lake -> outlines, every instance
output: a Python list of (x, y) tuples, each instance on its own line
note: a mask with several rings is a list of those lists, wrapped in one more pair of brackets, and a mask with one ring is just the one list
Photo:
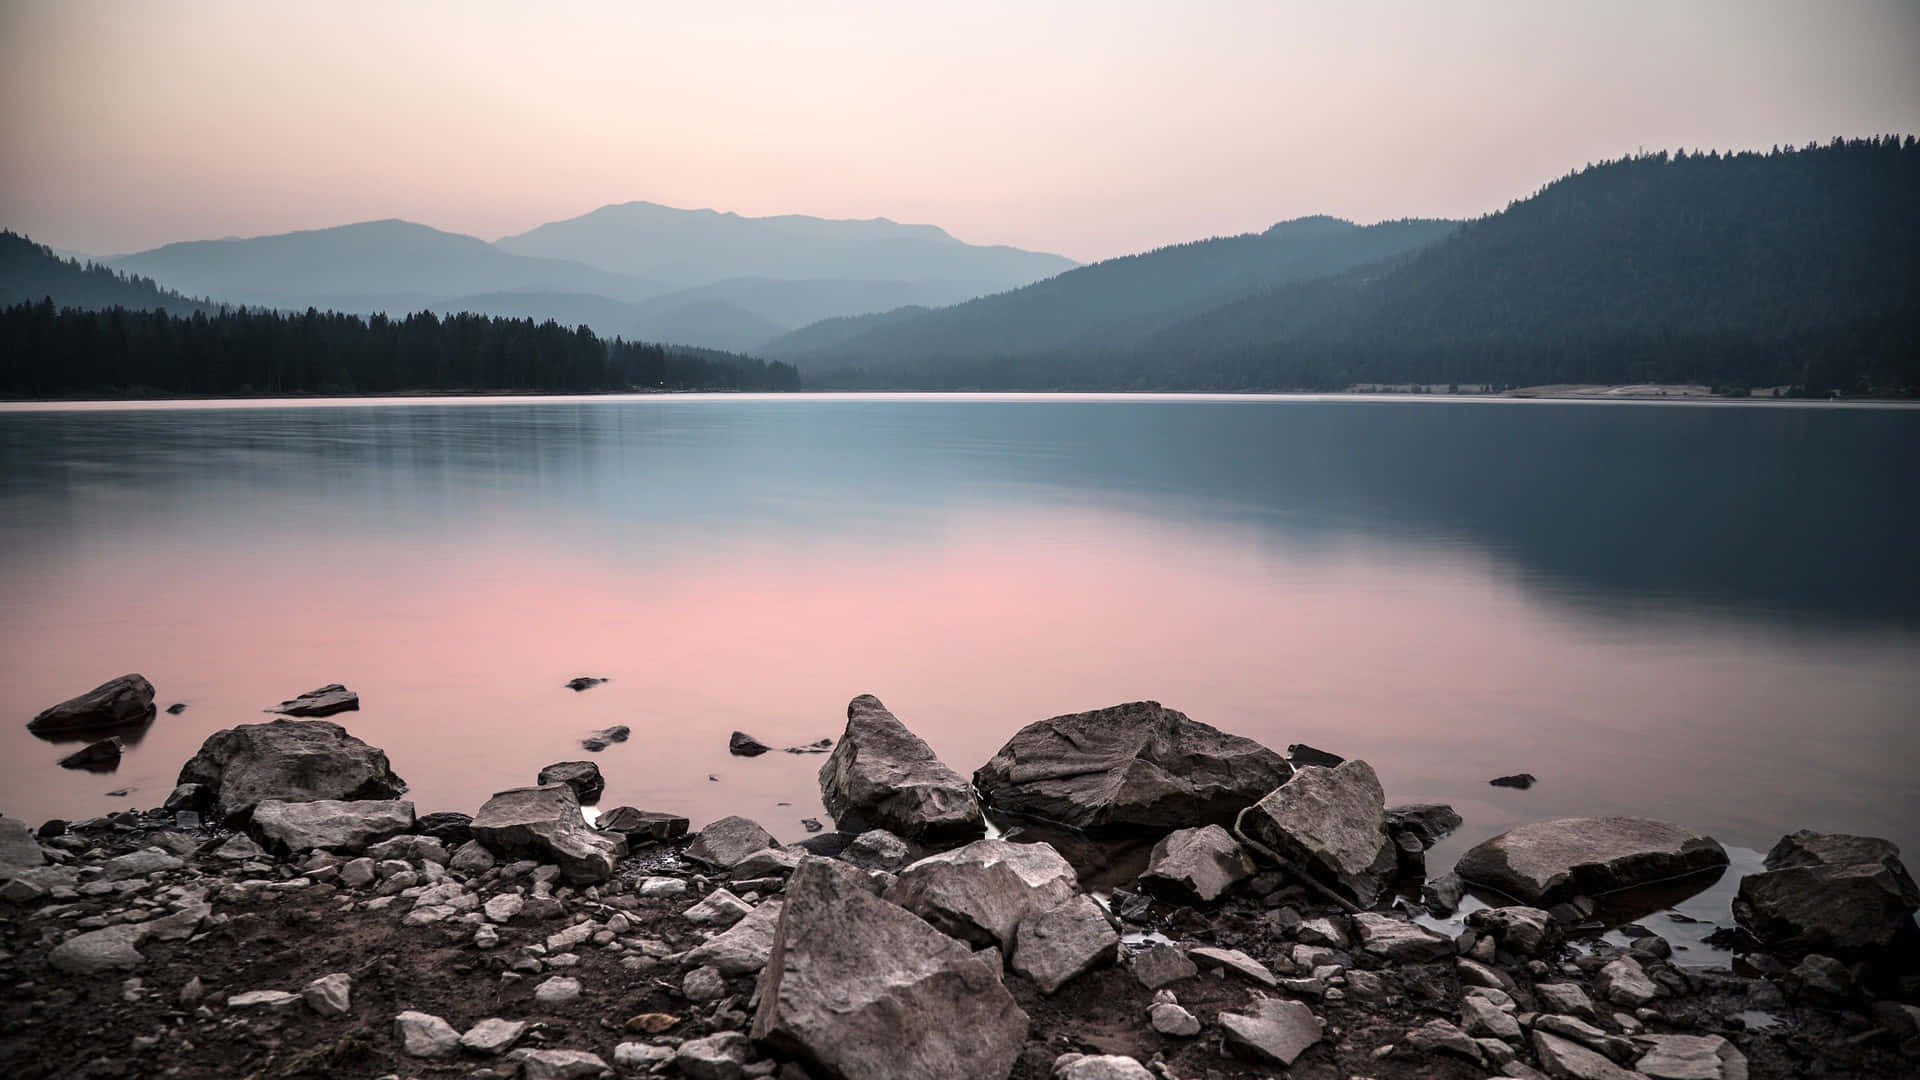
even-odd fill
[[(608, 777), (605, 800), (708, 819), (742, 812), (789, 840), (820, 810), (816, 756), (729, 757), (733, 729), (780, 747), (838, 735), (850, 697), (873, 691), (959, 771), (969, 773), (1028, 721), (1146, 697), (1281, 750), (1297, 741), (1373, 763), (1393, 801), (1451, 802), (1467, 824), (1430, 858), (1441, 869), (1466, 845), (1528, 819), (1618, 812), (1672, 819), (1761, 851), (1794, 827), (1876, 834), (1920, 850), (1920, 410), (1870, 407), (1287, 397), (690, 395), (586, 398), (0, 406), (0, 740), (0, 811), (32, 821), (159, 805), (181, 765), (212, 730), (266, 719), (262, 707), (335, 680), (361, 693), (363, 710), (333, 718), (388, 753), (420, 811), (466, 810), (557, 760), (592, 757)], [(153, 680), (164, 712), (108, 776), (56, 768), (66, 746), (34, 739), (23, 726), (40, 709), (129, 670)], [(632, 726), (632, 740), (589, 756), (578, 740), (612, 723)], [(1488, 787), (1490, 777), (1525, 771), (1540, 778), (1528, 791)], [(613, 680), (581, 694), (561, 686), (577, 674)]]

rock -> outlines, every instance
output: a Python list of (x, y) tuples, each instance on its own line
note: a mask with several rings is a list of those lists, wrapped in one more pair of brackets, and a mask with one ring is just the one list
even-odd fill
[(1279, 984), (1276, 976), (1264, 965), (1240, 950), (1216, 947), (1196, 947), (1188, 950), (1187, 956), (1194, 964), (1208, 969), (1219, 968), (1225, 969), (1266, 987), (1275, 987)]
[(1423, 849), (1429, 848), (1460, 826), (1463, 820), (1451, 806), (1440, 804), (1411, 804), (1388, 808), (1385, 812), (1386, 828), (1390, 834), (1408, 833), (1418, 838)]
[(62, 768), (108, 771), (119, 764), (124, 746), (119, 739), (110, 737), (90, 743), (81, 749), (60, 759), (58, 763)]
[(447, 846), (434, 837), (410, 833), (367, 845), (366, 856), (373, 860), (398, 859), (402, 862), (448, 864)]
[(1898, 863), (1900, 849), (1891, 842), (1880, 838), (1840, 834), (1824, 834), (1805, 829), (1784, 836), (1766, 855), (1764, 865), (1767, 870), (1779, 870), (1805, 866), (1841, 866), (1868, 863)]
[(1528, 789), (1538, 781), (1532, 774), (1524, 773), (1518, 773), (1494, 778), (1488, 782), (1492, 786), (1503, 787), (1524, 790)]
[(570, 977), (550, 977), (536, 986), (534, 993), (535, 1000), (543, 1005), (552, 1006), (565, 1004), (579, 998), (582, 993), (582, 985), (578, 980)]
[(522, 1080), (590, 1080), (612, 1074), (612, 1069), (597, 1055), (586, 1051), (521, 1048), (510, 1052), (506, 1059), (520, 1063)]
[(1844, 964), (1836, 958), (1811, 953), (1792, 969), (1791, 974), (1805, 989), (1836, 998), (1849, 997), (1854, 987), (1853, 975)]
[(1226, 1047), (1234, 1053), (1260, 1064), (1290, 1065), (1310, 1046), (1322, 1037), (1323, 1022), (1303, 1003), (1261, 997), (1255, 999), (1247, 1013), (1221, 1012), (1218, 1017)]
[(1561, 936), (1560, 926), (1547, 911), (1532, 907), (1515, 905), (1477, 910), (1468, 915), (1465, 925), (1482, 933), (1491, 935), (1502, 947), (1522, 956), (1535, 956), (1557, 944)]
[(1458, 908), (1466, 893), (1466, 883), (1455, 873), (1449, 872), (1441, 877), (1424, 882), (1421, 891), (1422, 903), (1434, 914), (1444, 916), (1453, 914)]
[(249, 829), (263, 845), (278, 852), (296, 854), (317, 849), (356, 854), (370, 844), (411, 830), (415, 823), (414, 804), (403, 800), (318, 800), (291, 802), (264, 798), (255, 804)]
[(178, 812), (182, 811), (201, 812), (211, 808), (213, 801), (213, 792), (202, 784), (178, 784), (162, 803), (165, 810)]
[(302, 990), (301, 995), (311, 1010), (323, 1017), (336, 1017), (346, 1015), (351, 1009), (351, 976), (345, 973), (334, 973), (311, 980)]
[(1052, 1080), (1156, 1080), (1155, 1074), (1133, 1058), (1117, 1055), (1092, 1055), (1069, 1053), (1061, 1055), (1054, 1060), (1052, 1068)]
[(1000, 981), (999, 962), (988, 953), (977, 954), (896, 905), (872, 895), (862, 873), (826, 858), (804, 858), (790, 880), (770, 962), (760, 976), (752, 1037), (782, 1058), (800, 1058), (838, 1080), (1004, 1080), (1025, 1044), (1029, 1021)]
[(1597, 894), (1728, 865), (1727, 855), (1717, 842), (1670, 823), (1631, 817), (1552, 819), (1524, 825), (1492, 838), (1470, 849), (1457, 863), (1455, 871), (1467, 881), (1493, 888), (1531, 905), (1546, 906), (1580, 895)]
[(1175, 1037), (1186, 1038), (1198, 1035), (1202, 1028), (1201, 1022), (1190, 1012), (1175, 1002), (1159, 1002), (1149, 1007), (1148, 1013), (1151, 1026), (1162, 1034)]
[(1520, 1038), (1521, 1032), (1516, 1020), (1487, 999), (1476, 996), (1468, 996), (1461, 999), (1461, 1025), (1469, 1035), (1483, 1035), (1498, 1038)]
[(1363, 951), (1387, 959), (1404, 963), (1417, 963), (1452, 958), (1456, 951), (1453, 940), (1419, 925), (1389, 916), (1368, 912), (1352, 915), (1350, 920)]
[(1548, 1014), (1535, 1016), (1531, 1025), (1533, 1029), (1546, 1032), (1571, 1041), (1602, 1054), (1617, 1063), (1629, 1062), (1638, 1051), (1633, 1043), (1624, 1037), (1612, 1035), (1593, 1025), (1570, 1016)]
[(149, 933), (143, 924), (121, 924), (81, 933), (54, 947), (48, 954), (48, 961), (57, 970), (72, 974), (93, 974), (114, 969), (127, 970), (137, 967), (146, 961), (136, 947)]
[(682, 961), (688, 965), (712, 967), (724, 976), (736, 976), (756, 973), (764, 969), (771, 952), (773, 940), (783, 906), (783, 901), (774, 900), (763, 903), (729, 929), (687, 952)]
[(391, 771), (385, 753), (347, 734), (343, 728), (329, 721), (280, 720), (216, 731), (181, 769), (177, 784), (200, 784), (214, 792), (214, 809), (223, 819), (248, 814), (260, 800), (387, 800), (405, 794), (407, 784)]
[(1409, 1048), (1422, 1054), (1451, 1053), (1478, 1063), (1484, 1060), (1484, 1052), (1476, 1042), (1458, 1027), (1443, 1020), (1432, 1020), (1408, 1032), (1405, 1037), (1405, 1044)]
[(1140, 879), (1143, 889), (1163, 898), (1182, 903), (1208, 903), (1217, 899), (1235, 884), (1252, 876), (1254, 868), (1251, 858), (1227, 830), (1218, 825), (1209, 825), (1201, 828), (1180, 830), (1163, 837), (1152, 849), (1147, 870)]
[(605, 683), (608, 679), (599, 677), (579, 676), (568, 680), (564, 685), (569, 689), (580, 692)]
[(614, 1051), (614, 1064), (616, 1068), (638, 1071), (649, 1070), (673, 1059), (675, 1055), (675, 1048), (636, 1042), (623, 1042), (616, 1045)]
[(1156, 944), (1134, 954), (1129, 967), (1137, 980), (1148, 989), (1156, 989), (1167, 984), (1197, 975), (1199, 969), (1182, 949), (1172, 945)]
[(729, 876), (737, 880), (757, 879), (788, 874), (796, 865), (802, 853), (796, 850), (783, 848), (766, 848), (749, 855), (730, 868)]
[(770, 833), (750, 819), (738, 816), (728, 816), (712, 823), (702, 830), (684, 853), (688, 858), (722, 869), (729, 869), (750, 855), (767, 848), (780, 846)]
[(884, 829), (872, 829), (857, 835), (844, 849), (845, 856), (856, 863), (888, 870), (894, 869), (909, 861), (913, 850), (907, 841)]
[(176, 702), (168, 706), (164, 711), (170, 715), (179, 715), (184, 713), (188, 707), (186, 703)]
[(130, 727), (150, 723), (156, 716), (153, 687), (143, 675), (128, 674), (108, 681), (90, 691), (45, 709), (27, 723), (28, 730), (40, 735), (53, 735), (115, 727)]
[(1007, 954), (1014, 950), (1016, 929), (1027, 916), (1063, 905), (1078, 893), (1078, 880), (1072, 866), (1047, 844), (1018, 844), (996, 839), (985, 839), (919, 860), (902, 870), (886, 891), (884, 898), (909, 910), (950, 935), (975, 946), (996, 945)]
[(44, 866), (48, 861), (45, 851), (35, 838), (34, 830), (24, 822), (10, 817), (0, 817), (0, 867), (11, 868), (26, 868)]
[(526, 1021), (511, 1021), (499, 1018), (488, 1018), (478, 1022), (460, 1036), (460, 1045), (465, 1049), (488, 1056), (496, 1056), (509, 1050), (529, 1026)]
[(717, 968), (706, 966), (693, 968), (682, 980), (682, 994), (688, 1000), (695, 1003), (714, 1001), (726, 996), (727, 990), (724, 978)]
[(504, 924), (509, 922), (522, 911), (525, 902), (523, 897), (516, 893), (503, 893), (486, 900), (482, 907), (483, 914), (491, 923)]
[(495, 794), (483, 806), (470, 827), (475, 838), (497, 855), (525, 857), (558, 865), (567, 880), (579, 885), (601, 881), (611, 876), (616, 860), (626, 853), (624, 839), (592, 829), (585, 823), (573, 788), (563, 783), (514, 789)]
[(1307, 766), (1314, 766), (1332, 768), (1342, 764), (1346, 759), (1340, 755), (1324, 751), (1303, 743), (1290, 744), (1287, 751), (1289, 763), (1296, 769)]
[(678, 1047), (672, 1059), (680, 1075), (690, 1080), (742, 1080), (744, 1065), (752, 1058), (752, 1045), (746, 1037), (737, 1032), (728, 1031), (685, 1042)]
[(1384, 828), (1384, 794), (1373, 769), (1357, 758), (1332, 769), (1309, 765), (1259, 801), (1241, 820), (1244, 833), (1363, 907), (1371, 907), (1394, 877), (1396, 851)]
[(1023, 727), (973, 778), (984, 799), (998, 810), (1044, 819), (1084, 829), (1106, 827), (1179, 828), (1231, 823), (1239, 811), (1286, 782), (1292, 770), (1283, 757), (1252, 740), (1227, 734), (1150, 700), (1048, 719)]
[(340, 684), (329, 684), (283, 702), (266, 710), (290, 716), (316, 718), (328, 716), (341, 712), (359, 710), (359, 696)]
[(464, 813), (447, 811), (441, 811), (419, 817), (416, 822), (416, 832), (433, 837), (449, 848), (455, 848), (469, 843), (473, 840), (471, 830), (472, 816)]
[(1645, 1075), (1622, 1068), (1600, 1054), (1561, 1037), (1536, 1028), (1531, 1037), (1536, 1055), (1544, 1071), (1557, 1080), (1646, 1080)]
[(148, 847), (105, 860), (101, 865), (101, 881), (119, 881), (137, 877), (143, 877), (156, 873), (180, 869), (185, 865), (182, 860), (157, 847)]
[(1052, 994), (1064, 983), (1088, 971), (1113, 963), (1118, 953), (1119, 935), (1098, 903), (1084, 893), (1059, 906), (1029, 915), (1018, 924), (1010, 964), (1013, 970), (1031, 979), (1043, 994)]
[(276, 990), (258, 990), (233, 995), (227, 998), (226, 1005), (231, 1010), (270, 1009), (275, 1010), (287, 1008), (299, 1003), (302, 999), (301, 995), (286, 991)]
[(601, 813), (595, 825), (601, 830), (623, 834), (631, 846), (645, 842), (664, 842), (686, 835), (690, 823), (686, 817), (669, 813), (639, 810), (630, 806), (620, 806)]
[(784, 747), (784, 752), (791, 754), (820, 754), (830, 752), (834, 744), (831, 738), (824, 737), (813, 742), (797, 746)]
[(590, 733), (581, 742), (581, 746), (590, 752), (600, 752), (612, 744), (624, 742), (630, 737), (631, 729), (625, 725), (616, 725)]
[(1594, 978), (1594, 991), (1598, 996), (1615, 1004), (1630, 1007), (1642, 1006), (1661, 994), (1660, 989), (1645, 973), (1638, 963), (1629, 957), (1619, 957), (1605, 964)]
[(1876, 838), (1814, 833), (1804, 830), (1782, 838), (1766, 858), (1767, 871), (1742, 877), (1732, 909), (1736, 922), (1769, 948), (1793, 952), (1818, 951), (1851, 954), (1888, 947), (1915, 934), (1913, 916), (1920, 907), (1920, 892), (1898, 856), (1897, 846)]
[(753, 757), (769, 752), (773, 749), (751, 736), (741, 731), (735, 730), (729, 738), (729, 753), (734, 756)]
[(880, 827), (904, 838), (931, 843), (962, 841), (983, 835), (985, 822), (971, 784), (940, 761), (926, 742), (911, 732), (873, 695), (862, 694), (849, 702), (844, 733), (817, 776), (825, 808), (840, 830), (857, 833)]
[(754, 908), (724, 888), (717, 889), (702, 900), (682, 913), (684, 918), (697, 925), (730, 926), (749, 915)]
[(1747, 1080), (1748, 1064), (1745, 1056), (1726, 1039), (1720, 1036), (1654, 1035), (1640, 1037), (1635, 1041), (1648, 1046), (1648, 1051), (1634, 1064), (1637, 1071), (1656, 1080)]
[(1597, 1015), (1591, 1001), (1581, 987), (1573, 983), (1536, 983), (1533, 989), (1543, 1009), (1556, 1013), (1566, 1014), (1589, 1020), (1596, 1019)]
[(266, 853), (252, 838), (243, 834), (235, 834), (215, 848), (211, 854), (215, 857), (226, 861), (241, 862), (265, 857)]
[(551, 764), (541, 769), (536, 778), (537, 785), (543, 786), (551, 784), (563, 783), (572, 788), (580, 804), (594, 804), (604, 790), (604, 780), (597, 766), (593, 762), (579, 761), (569, 761)]

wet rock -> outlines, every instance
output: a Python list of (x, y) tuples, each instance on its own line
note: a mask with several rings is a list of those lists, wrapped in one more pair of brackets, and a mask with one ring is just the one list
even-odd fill
[(1519, 773), (1497, 777), (1489, 781), (1489, 785), (1493, 786), (1525, 790), (1534, 785), (1537, 781), (1533, 775), (1528, 773)]
[(497, 1056), (509, 1050), (530, 1025), (524, 1021), (511, 1021), (500, 1018), (488, 1018), (478, 1022), (460, 1036), (460, 1045), (467, 1050), (487, 1056)]
[(1799, 830), (1783, 837), (1766, 855), (1764, 865), (1767, 870), (1779, 870), (1805, 866), (1840, 866), (1869, 863), (1899, 863), (1899, 847), (1886, 839), (1844, 834), (1823, 834), (1808, 830)]
[(143, 924), (122, 924), (81, 933), (54, 947), (48, 954), (48, 961), (57, 970), (72, 974), (94, 974), (109, 970), (130, 970), (144, 963), (146, 958), (135, 947), (148, 936), (148, 930)]
[(773, 749), (745, 732), (735, 730), (729, 738), (729, 753), (734, 756), (753, 757), (769, 752)]
[(1154, 1074), (1134, 1058), (1118, 1055), (1091, 1055), (1069, 1052), (1054, 1059), (1051, 1072), (1052, 1080), (1157, 1080)]
[(1231, 823), (1238, 812), (1287, 781), (1292, 769), (1283, 757), (1252, 740), (1227, 734), (1150, 700), (1051, 718), (1023, 727), (973, 778), (984, 799), (998, 810), (1035, 817), (1080, 828), (1119, 827), (1178, 828)]
[(1640, 1037), (1635, 1041), (1649, 1047), (1634, 1065), (1637, 1071), (1656, 1080), (1746, 1080), (1749, 1071), (1746, 1057), (1726, 1039), (1719, 1036), (1655, 1035)]
[(188, 707), (186, 703), (176, 702), (168, 706), (164, 711), (170, 715), (179, 715), (184, 713)]
[(1187, 955), (1192, 962), (1201, 967), (1211, 969), (1223, 969), (1266, 987), (1276, 987), (1278, 983), (1277, 977), (1264, 965), (1240, 950), (1220, 947), (1203, 946), (1189, 949)]
[(295, 717), (319, 718), (360, 708), (358, 695), (339, 684), (329, 684), (299, 695), (267, 710)]
[(1579, 895), (1607, 892), (1727, 865), (1727, 855), (1715, 840), (1670, 823), (1634, 817), (1564, 818), (1531, 823), (1498, 835), (1470, 849), (1457, 863), (1455, 870), (1464, 880), (1493, 888), (1531, 905), (1550, 905)]
[(1029, 1021), (1000, 981), (999, 963), (988, 954), (978, 954), (897, 906), (871, 894), (861, 872), (824, 858), (804, 859), (787, 885), (787, 899), (771, 959), (757, 986), (759, 1003), (750, 1034), (781, 1057), (798, 1057), (839, 1080), (1004, 1080), (1025, 1043)]
[(909, 910), (950, 935), (975, 946), (996, 945), (1004, 952), (1013, 952), (1016, 927), (1029, 915), (1065, 904), (1079, 891), (1075, 871), (1051, 846), (1044, 844), (1016, 844), (1001, 840), (987, 839), (919, 860), (901, 871), (885, 895), (886, 899)]
[(323, 1017), (336, 1017), (346, 1015), (351, 1009), (352, 977), (345, 973), (334, 973), (311, 980), (301, 991), (301, 996), (311, 1010)]
[(597, 1055), (586, 1051), (521, 1048), (511, 1051), (506, 1059), (520, 1064), (522, 1080), (589, 1080), (610, 1075), (613, 1070)]
[(731, 816), (714, 821), (701, 831), (685, 853), (688, 858), (721, 869), (730, 869), (750, 855), (767, 848), (780, 846), (777, 840), (756, 822), (740, 816)]
[(665, 842), (685, 835), (689, 827), (689, 819), (683, 816), (657, 811), (643, 811), (630, 806), (619, 806), (601, 813), (596, 823), (596, 828), (624, 835), (631, 846), (647, 842)]
[(774, 937), (784, 905), (781, 900), (765, 901), (726, 931), (687, 952), (682, 962), (696, 967), (708, 966), (725, 976), (737, 976), (756, 973), (763, 970), (770, 956)]
[(594, 804), (604, 790), (604, 779), (595, 763), (583, 761), (568, 761), (551, 764), (541, 769), (536, 778), (536, 783), (541, 786), (563, 783), (572, 788), (580, 804)]
[(368, 845), (413, 829), (415, 822), (413, 803), (402, 800), (318, 800), (291, 802), (265, 798), (255, 805), (249, 830), (265, 846), (281, 853), (296, 854), (317, 849), (346, 853), (358, 853)]
[(1148, 989), (1157, 989), (1170, 983), (1196, 976), (1200, 970), (1181, 948), (1167, 944), (1156, 944), (1134, 954), (1129, 966), (1136, 979)]
[(586, 825), (573, 789), (564, 783), (537, 787), (512, 789), (493, 795), (470, 825), (474, 838), (498, 855), (530, 858), (559, 866), (566, 879), (578, 885), (604, 880), (611, 875), (617, 859), (625, 854), (625, 843), (620, 837), (599, 832)]
[(182, 811), (201, 812), (210, 809), (213, 803), (213, 792), (202, 784), (178, 784), (162, 803), (165, 810), (177, 812)]
[(98, 771), (109, 771), (119, 763), (124, 747), (119, 739), (110, 737), (90, 743), (81, 749), (60, 759), (58, 763), (62, 768)]
[(816, 754), (829, 753), (834, 745), (831, 738), (824, 737), (811, 743), (787, 747), (783, 751), (790, 754)]
[(569, 680), (563, 685), (567, 688), (577, 692), (583, 691), (608, 682), (608, 679), (599, 677), (579, 676)]
[(1543, 1070), (1556, 1080), (1645, 1080), (1644, 1074), (1627, 1070), (1617, 1065), (1604, 1056), (1569, 1040), (1537, 1028), (1530, 1035), (1536, 1056)]
[(690, 1080), (742, 1080), (744, 1066), (752, 1057), (752, 1045), (746, 1037), (736, 1032), (721, 1032), (704, 1038), (689, 1040), (678, 1047), (673, 1058), (674, 1064), (680, 1075)]
[(1026, 916), (1017, 927), (1010, 965), (1014, 971), (1032, 980), (1043, 994), (1052, 994), (1066, 982), (1093, 969), (1113, 963), (1117, 956), (1120, 937), (1098, 903), (1084, 894), (1056, 907)]
[(862, 694), (849, 702), (847, 723), (839, 742), (821, 769), (818, 777), (825, 809), (840, 829), (856, 833), (880, 827), (904, 838), (934, 843), (972, 839), (985, 833), (984, 819), (971, 784), (939, 760), (927, 743), (905, 727), (875, 696)]
[(1503, 947), (1522, 956), (1535, 956), (1557, 944), (1561, 936), (1560, 927), (1548, 912), (1538, 908), (1515, 905), (1478, 910), (1467, 916), (1467, 926), (1484, 934), (1490, 935)]
[(1912, 917), (1920, 907), (1920, 892), (1898, 856), (1897, 846), (1876, 838), (1802, 831), (1784, 837), (1767, 856), (1768, 871), (1743, 877), (1732, 910), (1737, 923), (1768, 948), (1791, 952), (1824, 951), (1850, 954), (1887, 947), (1916, 935)]
[(442, 811), (421, 816), (416, 820), (415, 830), (424, 835), (433, 837), (451, 849), (472, 842), (471, 824), (473, 819), (471, 815), (458, 812)]
[(1227, 830), (1216, 824), (1201, 828), (1178, 830), (1161, 839), (1152, 850), (1147, 871), (1140, 878), (1142, 889), (1172, 901), (1184, 903), (1206, 903), (1214, 901), (1235, 885), (1251, 876), (1255, 869), (1251, 858)]
[(153, 686), (140, 674), (128, 674), (108, 681), (90, 691), (45, 709), (27, 723), (28, 730), (40, 735), (53, 735), (108, 728), (138, 726), (151, 722), (156, 716)]
[(334, 722), (283, 720), (225, 729), (212, 734), (181, 770), (177, 784), (200, 784), (214, 792), (214, 809), (223, 819), (249, 813), (260, 800), (389, 800), (403, 795), (408, 785), (390, 769), (385, 752), (359, 741)]
[(581, 740), (581, 746), (590, 752), (599, 752), (604, 750), (610, 745), (627, 741), (631, 733), (630, 727), (623, 725), (615, 725), (591, 733)]
[(1311, 766), (1299, 770), (1292, 779), (1265, 796), (1243, 817), (1242, 828), (1252, 837), (1364, 908), (1372, 906), (1392, 879), (1396, 863), (1395, 849), (1385, 830), (1384, 794), (1372, 767), (1362, 760), (1350, 760), (1333, 769)]
[(1390, 834), (1408, 833), (1417, 838), (1423, 849), (1430, 848), (1461, 825), (1463, 819), (1451, 806), (1440, 804), (1409, 804), (1385, 810), (1385, 825)]
[(1605, 964), (1594, 978), (1594, 991), (1600, 997), (1615, 1004), (1631, 1007), (1643, 1005), (1661, 995), (1658, 985), (1651, 980), (1637, 962), (1629, 957), (1619, 957)]
[(1362, 913), (1351, 916), (1350, 920), (1363, 951), (1382, 958), (1404, 963), (1417, 963), (1449, 958), (1455, 955), (1455, 944), (1451, 939), (1411, 922), (1375, 913)]
[(1306, 1049), (1321, 1038), (1325, 1025), (1304, 1003), (1257, 997), (1245, 1013), (1222, 1012), (1218, 1018), (1226, 1047), (1235, 1054), (1261, 1064), (1291, 1065)]

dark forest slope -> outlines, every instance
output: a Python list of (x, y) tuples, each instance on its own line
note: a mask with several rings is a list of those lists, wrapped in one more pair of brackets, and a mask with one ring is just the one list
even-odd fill
[(0, 231), (0, 306), (51, 299), (56, 307), (96, 310), (117, 307), (143, 311), (164, 310), (177, 316), (212, 310), (213, 306), (158, 287), (151, 278), (124, 275), (99, 263), (83, 264), (76, 260), (58, 257), (51, 249), (10, 231)]

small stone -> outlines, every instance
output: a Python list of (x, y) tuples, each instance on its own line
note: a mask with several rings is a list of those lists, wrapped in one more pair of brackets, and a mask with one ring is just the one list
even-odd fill
[(751, 913), (754, 907), (724, 888), (717, 889), (701, 901), (683, 912), (683, 917), (697, 925), (730, 926)]
[(497, 924), (506, 924), (522, 911), (525, 905), (525, 899), (518, 893), (502, 893), (487, 900), (482, 907), (486, 919)]
[(744, 1064), (752, 1057), (752, 1043), (742, 1034), (729, 1031), (687, 1041), (679, 1046), (674, 1055), (674, 1064), (680, 1075), (690, 1080), (742, 1080)]
[(1218, 1018), (1226, 1046), (1237, 1054), (1257, 1062), (1290, 1065), (1310, 1046), (1322, 1037), (1324, 1025), (1303, 1003), (1256, 997), (1248, 1013), (1221, 1013)]
[(1661, 990), (1645, 973), (1638, 963), (1629, 957), (1620, 957), (1603, 966), (1594, 981), (1595, 992), (1603, 998), (1615, 1004), (1631, 1007), (1641, 1006), (1659, 996)]
[(1269, 969), (1240, 950), (1211, 947), (1199, 947), (1188, 950), (1187, 957), (1201, 967), (1225, 969), (1266, 987), (1277, 987), (1277, 978)]
[(1136, 979), (1148, 989), (1156, 989), (1169, 983), (1196, 976), (1200, 970), (1188, 957), (1186, 952), (1175, 946), (1164, 944), (1156, 944), (1134, 955), (1130, 967)]
[(582, 993), (582, 986), (579, 980), (569, 977), (551, 977), (538, 985), (535, 989), (534, 997), (540, 1004), (551, 1006), (561, 1005), (578, 999)]
[(1155, 1074), (1133, 1058), (1120, 1055), (1091, 1055), (1076, 1053), (1068, 1053), (1055, 1058), (1052, 1067), (1052, 1080), (1156, 1080)]
[(613, 1053), (615, 1066), (622, 1069), (649, 1070), (674, 1058), (675, 1052), (673, 1048), (637, 1042), (624, 1042), (616, 1045)]
[(1189, 1011), (1176, 1003), (1162, 1002), (1151, 1006), (1148, 1011), (1151, 1024), (1155, 1030), (1163, 1034), (1176, 1037), (1193, 1037), (1201, 1031), (1201, 1023)]
[(296, 1004), (302, 1000), (301, 995), (279, 990), (259, 990), (246, 992), (228, 997), (226, 1001), (227, 1008), (235, 1010), (254, 1009), (280, 1009)]
[(1596, 1019), (1595, 1008), (1587, 995), (1578, 985), (1571, 983), (1536, 983), (1534, 991), (1543, 1008), (1552, 1012), (1566, 1014), (1589, 1020)]
[(499, 1018), (489, 1018), (480, 1021), (460, 1036), (460, 1045), (469, 1050), (489, 1056), (496, 1056), (507, 1051), (520, 1037), (529, 1025), (523, 1021), (511, 1021)]
[(688, 1000), (698, 1002), (713, 1001), (725, 996), (727, 992), (724, 978), (716, 967), (702, 966), (693, 969), (687, 973), (682, 982), (682, 993)]
[(1635, 1064), (1636, 1071), (1656, 1080), (1745, 1080), (1749, 1072), (1746, 1057), (1726, 1039), (1720, 1036), (1657, 1035), (1640, 1038), (1638, 1042), (1651, 1045)]
[(476, 928), (472, 942), (475, 947), (484, 950), (488, 950), (498, 947), (501, 942), (501, 937), (492, 925), (483, 923)]
[(1518, 1022), (1492, 1002), (1480, 997), (1463, 997), (1461, 1005), (1462, 1027), (1471, 1035), (1483, 1035), (1498, 1038), (1519, 1038), (1521, 1034)]
[(1432, 1020), (1408, 1032), (1404, 1041), (1409, 1048), (1422, 1053), (1448, 1052), (1478, 1063), (1484, 1062), (1484, 1053), (1478, 1044), (1458, 1027), (1443, 1020)]
[(1537, 1029), (1531, 1035), (1536, 1056), (1545, 1072), (1558, 1080), (1638, 1080), (1645, 1075), (1624, 1069), (1600, 1054), (1554, 1034)]
[(612, 1069), (597, 1055), (586, 1051), (533, 1049), (522, 1048), (511, 1052), (507, 1059), (520, 1062), (523, 1080), (589, 1080), (612, 1074)]
[(313, 980), (302, 989), (302, 997), (313, 1011), (322, 1017), (336, 1017), (345, 1015), (350, 1009), (352, 978), (347, 973), (333, 973)]

